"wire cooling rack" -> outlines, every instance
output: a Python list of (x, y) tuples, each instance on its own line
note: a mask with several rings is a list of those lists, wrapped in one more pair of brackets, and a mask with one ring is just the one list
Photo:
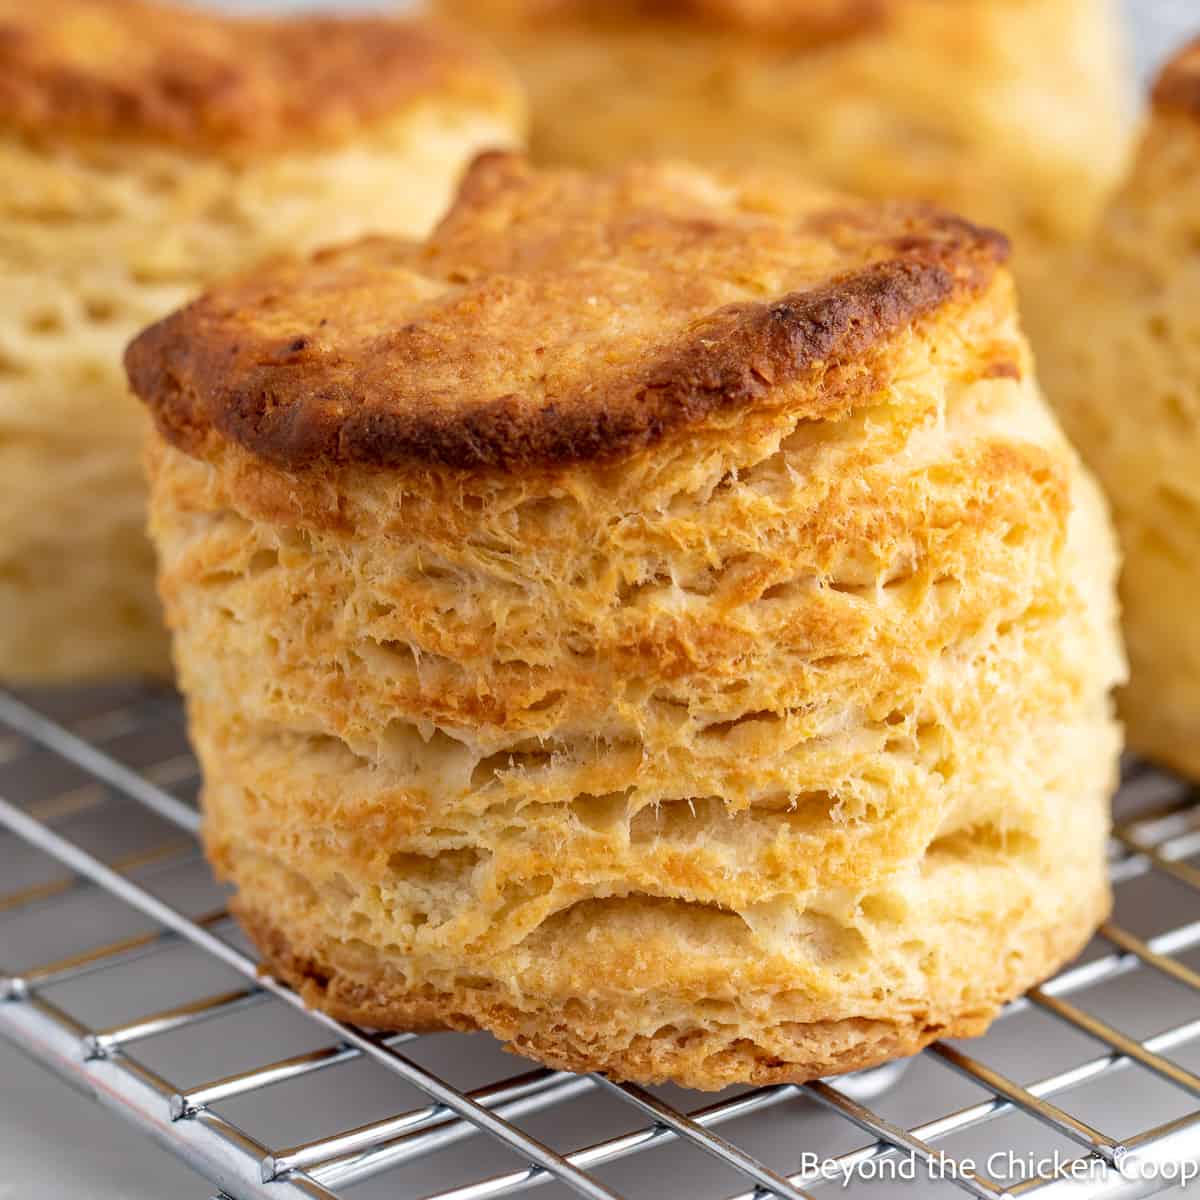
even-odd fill
[(226, 913), (197, 850), (196, 773), (177, 700), (168, 693), (122, 688), (34, 697), (0, 693), (0, 1036), (156, 1138), (234, 1200), (389, 1196), (473, 1200), (510, 1195), (760, 1200), (835, 1192), (855, 1196), (895, 1195), (903, 1179), (921, 1196), (1141, 1197), (1154, 1194), (1200, 1173), (1200, 867), (1200, 808), (1184, 783), (1135, 763), (1126, 772), (1111, 856), (1118, 910), (1080, 962), (1011, 1006), (986, 1039), (933, 1046), (908, 1066), (844, 1080), (733, 1091), (709, 1098), (543, 1069), (500, 1055), (484, 1035), (380, 1035), (307, 1012), (292, 991), (257, 972), (255, 958)]

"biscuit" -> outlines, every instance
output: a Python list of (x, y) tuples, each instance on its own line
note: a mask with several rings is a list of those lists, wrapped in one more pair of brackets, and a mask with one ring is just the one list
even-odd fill
[(1078, 951), (1108, 907), (1104, 849), (1119, 741), (1108, 692), (1124, 667), (1115, 628), (1113, 542), (1102, 500), (1043, 405), (1017, 319), (1004, 238), (917, 204), (866, 204), (781, 178), (650, 163), (603, 175), (536, 171), (515, 155), (479, 160), (448, 217), (425, 242), (371, 239), (223, 286), (142, 334), (126, 356), (132, 384), (153, 414), (151, 523), (193, 738), (204, 769), (205, 845), (269, 967), (325, 1011), (382, 1028), (488, 1028), (518, 1051), (555, 1066), (703, 1087), (809, 1078), (913, 1052), (937, 1036), (981, 1033), (1001, 1005)]
[(933, 200), (1012, 235), (1019, 279), (1036, 278), (1043, 253), (1088, 231), (1121, 167), (1128, 140), (1128, 90), (1114, 7), (1109, 0), (689, 0), (439, 0), (441, 10), (487, 31), (515, 64), (530, 93), (533, 115), (532, 151), (541, 161), (606, 167), (631, 156), (676, 155), (704, 163), (776, 167), (871, 197)]
[(1120, 592), (1132, 678), (1120, 701), (1132, 748), (1200, 780), (1200, 380), (1200, 40), (1173, 60), (1157, 83), (1151, 115), (1134, 166), (1092, 240), (1063, 258), (1031, 312), (1041, 348), (1040, 361), (1048, 392), (1070, 434), (1108, 492), (1126, 557)]
[(127, 0), (0, 0), (0, 405), (0, 680), (26, 682), (166, 671), (166, 638), (155, 598), (140, 459), (144, 416), (127, 391), (119, 357), (137, 330), (195, 295), (208, 280), (257, 260), (380, 229), (423, 234), (448, 204), (462, 167), (481, 147), (516, 144), (523, 128), (522, 100), (506, 69), (486, 53), (438, 26), (382, 18), (242, 20)]

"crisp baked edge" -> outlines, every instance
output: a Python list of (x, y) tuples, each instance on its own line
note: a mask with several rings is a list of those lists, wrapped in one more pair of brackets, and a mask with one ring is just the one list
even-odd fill
[(486, 1030), (505, 1043), (504, 1049), (557, 1069), (579, 1072), (599, 1071), (615, 1079), (654, 1084), (669, 1082), (700, 1090), (715, 1091), (736, 1084), (796, 1083), (866, 1069), (915, 1054), (938, 1039), (972, 1038), (984, 1034), (1005, 1005), (1079, 954), (1112, 907), (1107, 887), (1097, 894), (1100, 902), (1082, 906), (1077, 922), (1047, 929), (1026, 949), (1019, 972), (1008, 967), (1009, 955), (996, 956), (1003, 976), (994, 986), (994, 1003), (984, 1011), (930, 1014), (924, 1021), (905, 1016), (892, 1021), (853, 1018), (803, 1024), (789, 1022), (771, 1032), (795, 1048), (784, 1060), (778, 1046), (768, 1047), (745, 1037), (700, 1030), (643, 1037), (618, 1046), (578, 1017), (531, 1015), (498, 1002), (481, 989), (463, 986), (450, 994), (399, 989), (381, 973), (368, 983), (295, 951), (288, 937), (268, 918), (234, 897), (230, 908), (261, 954), (263, 969), (298, 992), (309, 1007), (354, 1024), (390, 1031)]

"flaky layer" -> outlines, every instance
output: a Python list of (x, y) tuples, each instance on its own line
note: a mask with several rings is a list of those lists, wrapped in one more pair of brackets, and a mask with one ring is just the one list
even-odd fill
[[(348, 713), (369, 708), (375, 687), (362, 661), (342, 655), (325, 666), (327, 687), (281, 667), (279, 641), (320, 660), (319, 629), (338, 601), (315, 612), (294, 593), (268, 617), (244, 583), (295, 569), (310, 594), (333, 600), (312, 553), (229, 557), (228, 519), (186, 526), (187, 554), (176, 556), (170, 501), (155, 509), (195, 741), (205, 770), (206, 844), (216, 867), (239, 888), (238, 910), (273, 968), (328, 1011), (383, 1027), (489, 1028), (523, 1052), (556, 1065), (709, 1088), (737, 1081), (799, 1080), (913, 1051), (938, 1036), (980, 1033), (1002, 1003), (1076, 951), (1106, 908), (1107, 803), (1119, 741), (1105, 691), (1120, 666), (1112, 638), (1111, 555), (1101, 502), (1088, 482), (1076, 476), (1071, 537), (1056, 552), (1059, 597), (1013, 613), (1001, 606), (983, 629), (939, 653), (914, 697), (897, 688), (886, 653), (826, 682), (836, 715), (810, 691), (817, 727), (775, 710), (781, 676), (804, 671), (804, 656), (748, 664), (737, 702), (756, 710), (713, 724), (688, 674), (667, 673), (647, 709), (675, 690), (671, 728), (643, 713), (641, 741), (614, 736), (598, 707), (587, 734), (564, 738), (543, 706), (532, 715), (551, 727), (485, 756), (481, 745), (527, 724), (444, 725), (421, 700), (394, 689), (380, 736), (347, 745)], [(208, 535), (225, 568), (186, 583), (177, 572)], [(163, 447), (156, 492), (165, 501), (164, 479), (199, 467)], [(269, 629), (267, 661), (238, 663), (251, 644), (238, 627)], [(908, 614), (945, 610), (927, 588)], [(559, 713), (570, 708), (571, 679), (560, 678)], [(218, 627), (203, 619), (207, 607), (225, 614)], [(1015, 574), (1037, 569), (1017, 558)]]
[[(1128, 137), (1124, 64), (1118, 49), (1116, 14), (1108, 0), (904, 0), (878, 5), (686, 3), (601, 5), (567, 3), (498, 4), (493, 0), (441, 0), (445, 11), (489, 30), (517, 67), (531, 95), (534, 117), (533, 152), (543, 162), (606, 166), (630, 156), (683, 155), (696, 161), (796, 171), (858, 194), (930, 198), (1014, 236), (1019, 272), (1035, 283), (1044, 251), (1087, 232), (1121, 166)], [(824, 20), (825, 30), (850, 35), (807, 45)]]
[(460, 954), (456, 966), (429, 969), (427, 956), (409, 949), (409, 931), (394, 924), (392, 942), (382, 948), (362, 932), (347, 936), (340, 910), (354, 898), (339, 884), (314, 889), (311, 879), (247, 854), (231, 872), (240, 887), (235, 909), (274, 973), (300, 990), (310, 1003), (343, 1018), (384, 1029), (488, 1029), (514, 1050), (558, 1068), (714, 1090), (735, 1083), (801, 1082), (911, 1054), (937, 1038), (982, 1034), (1002, 1005), (1079, 952), (1110, 907), (1102, 852), (1107, 830), (1107, 790), (1086, 797), (1077, 789), (1071, 796), (1072, 823), (1056, 856), (1041, 859), (983, 837), (946, 840), (931, 847), (919, 869), (883, 892), (827, 913), (807, 913), (780, 900), (770, 917), (774, 936), (763, 938), (764, 916), (748, 920), (726, 910), (634, 893), (580, 902), (557, 913), (511, 950)]
[(1041, 359), (1048, 390), (1074, 440), (1100, 478), (1111, 500), (1126, 559), (1120, 595), (1133, 675), (1121, 703), (1133, 747), (1200, 779), (1200, 613), (1196, 599), (1200, 578), (1200, 314), (1200, 113), (1184, 103), (1188, 85), (1200, 77), (1194, 48), (1169, 67), (1159, 87), (1154, 115), (1130, 176), (1093, 240), (1059, 265), (1054, 286), (1032, 313), (1044, 347)]
[[(272, 967), (329, 1012), (382, 1027), (489, 1028), (523, 1052), (555, 1065), (715, 1089), (731, 1082), (799, 1080), (911, 1052), (935, 1037), (980, 1033), (1002, 1003), (1076, 951), (1107, 907), (1103, 844), (1118, 739), (1104, 690), (1120, 667), (1112, 648), (1111, 556), (1099, 497), (1080, 477), (1071, 536), (1060, 558), (1080, 598), (1052, 616), (1003, 619), (947, 671), (926, 673), (924, 702), (938, 718), (912, 728), (901, 708), (876, 726), (846, 721), (813, 737), (778, 737), (768, 711), (635, 750), (607, 737), (598, 718), (585, 763), (558, 752), (552, 736), (483, 759), (470, 749), (471, 730), (413, 729), (394, 716), (377, 751), (353, 751), (338, 737), (299, 730), (337, 721), (339, 706), (289, 688), (277, 666), (270, 685), (287, 726), (263, 723), (255, 698), (239, 694), (235, 713), (203, 623), (180, 639), (182, 669), (206, 780), (207, 846), (215, 865), (239, 887), (238, 910)], [(233, 573), (207, 577), (208, 602), (254, 622)], [(839, 693), (847, 714), (859, 712), (850, 687)], [(169, 450), (159, 471), (185, 465)], [(304, 563), (306, 586), (323, 591)], [(862, 670), (859, 690), (881, 670)], [(305, 626), (321, 621), (300, 605)], [(771, 675), (750, 676), (764, 692)]]

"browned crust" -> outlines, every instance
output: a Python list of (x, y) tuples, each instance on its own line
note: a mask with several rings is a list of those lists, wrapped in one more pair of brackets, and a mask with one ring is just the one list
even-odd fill
[(393, 116), (424, 95), (459, 95), (472, 102), (516, 112), (520, 100), (505, 68), (484, 51), (439, 24), (379, 16), (248, 19), (135, 0), (0, 0), (0, 125), (31, 136), (121, 137), (221, 151), (280, 149), (311, 142), (339, 142), (363, 127)]
[[(749, 406), (774, 387), (797, 381), (814, 368), (852, 359), (944, 303), (956, 292), (954, 275), (937, 263), (888, 261), (808, 293), (788, 295), (775, 302), (714, 314), (713, 322), (658, 359), (611, 385), (603, 395), (575, 393), (545, 408), (522, 408), (510, 395), (485, 400), (463, 415), (423, 411), (419, 396), (374, 395), (362, 388), (311, 376), (302, 395), (281, 395), (283, 361), (261, 361), (259, 346), (240, 351), (235, 384), (227, 383), (230, 355), (193, 342), (194, 320), (205, 301), (151, 328), (131, 346), (127, 361), (134, 390), (149, 402), (163, 432), (183, 449), (195, 449), (194, 433), (208, 424), (268, 462), (294, 470), (322, 461), (392, 467), (408, 461), (431, 461), (454, 467), (509, 469), (611, 456), (652, 444), (673, 428), (696, 423), (718, 411)], [(296, 355), (304, 351), (302, 334), (293, 343)]]
[[(807, 288), (762, 301), (727, 305), (688, 323), (680, 333), (612, 371), (585, 372), (541, 399), (510, 392), (491, 394), (468, 372), (478, 348), (461, 344), (474, 309), (458, 308), (434, 321), (426, 309), (369, 312), (363, 317), (379, 331), (368, 341), (332, 341), (325, 328), (340, 307), (371, 308), (376, 265), (439, 268), (451, 276), (487, 275), (433, 241), (422, 255), (399, 243), (379, 241), (270, 272), (210, 294), (145, 331), (126, 352), (129, 379), (170, 442), (200, 455), (213, 432), (290, 471), (322, 464), (359, 464), (381, 467), (430, 462), (452, 467), (513, 469), (575, 462), (629, 453), (722, 411), (748, 408), (787, 388), (808, 387), (800, 416), (818, 418), (846, 411), (879, 386), (873, 356), (901, 331), (988, 286), (1008, 252), (1004, 237), (927, 209), (886, 210), (864, 207), (807, 214), (809, 239), (857, 235), (871, 246), (859, 266)], [(478, 161), (443, 229), (457, 229), (472, 254), (490, 253), (479, 241), (505, 237), (487, 224), (506, 192), (539, 182), (517, 156), (492, 154)], [(495, 354), (526, 352), (537, 362), (537, 325), (559, 319), (562, 310), (529, 311), (529, 346), (503, 342)], [(433, 386), (463, 359), (455, 396)], [(707, 215), (692, 222), (701, 237), (725, 232)], [(508, 303), (515, 287), (503, 276), (498, 303)], [(638, 218), (634, 236), (646, 237), (647, 222)]]
[(463, 20), (501, 26), (537, 29), (565, 25), (624, 25), (654, 23), (693, 26), (787, 39), (788, 43), (810, 45), (860, 36), (882, 26), (893, 11), (907, 0), (516, 0), (440, 0), (439, 8)]
[(1157, 80), (1153, 93), (1154, 106), (1161, 111), (1170, 111), (1200, 118), (1200, 38), (1197, 38), (1177, 54), (1165, 67)]

